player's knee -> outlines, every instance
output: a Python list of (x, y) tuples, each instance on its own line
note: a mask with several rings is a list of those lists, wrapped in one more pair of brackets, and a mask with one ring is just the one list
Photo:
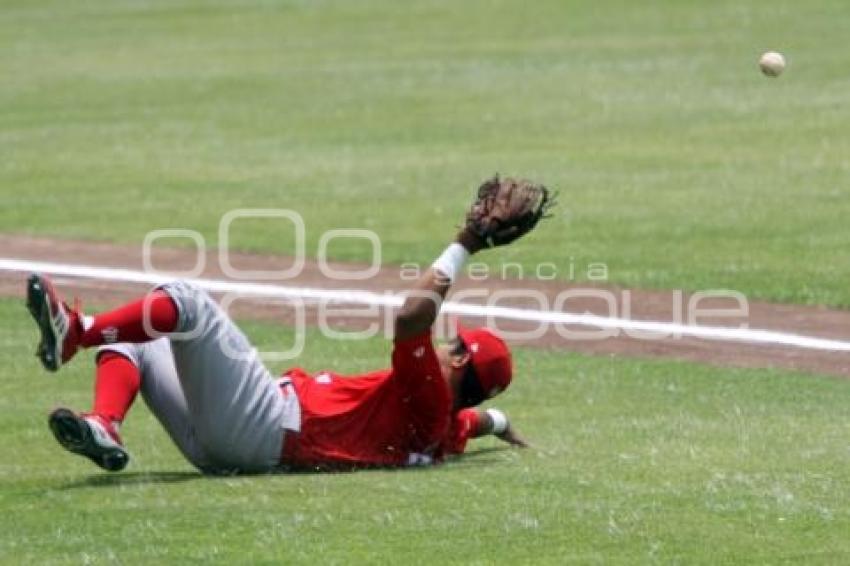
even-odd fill
[(206, 292), (198, 284), (185, 280), (178, 280), (164, 285), (160, 287), (171, 299), (179, 314), (179, 326), (178, 331), (186, 332), (196, 327), (200, 321), (205, 318), (205, 314), (215, 307), (215, 304)]

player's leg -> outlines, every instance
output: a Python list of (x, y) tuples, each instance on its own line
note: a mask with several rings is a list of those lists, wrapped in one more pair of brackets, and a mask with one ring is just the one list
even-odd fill
[(218, 467), (252, 471), (266, 470), (276, 465), (279, 459), (284, 427), (296, 431), (300, 425), (298, 402), (294, 395), (284, 397), (244, 335), (210, 297), (196, 286), (183, 282), (166, 285), (142, 299), (115, 310), (92, 317), (85, 317), (64, 305), (48, 280), (36, 275), (30, 279), (28, 305), (42, 332), (41, 358), (46, 368), (54, 370), (70, 359), (78, 348), (95, 346), (112, 341), (151, 341), (149, 330), (168, 334), (178, 375), (198, 441), (215, 460)]
[(163, 338), (139, 345), (125, 345), (105, 346), (100, 349), (100, 357), (108, 353), (127, 353), (127, 360), (137, 368), (141, 377), (140, 387), (141, 395), (145, 403), (186, 459), (200, 470), (207, 471), (212, 468), (212, 462), (198, 441), (174, 362), (169, 341)]
[(98, 352), (94, 404), (91, 412), (78, 414), (66, 408), (54, 410), (49, 419), (50, 427), (60, 444), (69, 451), (87, 457), (106, 470), (118, 471), (128, 463), (129, 456), (118, 434), (118, 429), (139, 391), (151, 411), (165, 429), (183, 455), (194, 465), (203, 471), (210, 467), (210, 462), (195, 437), (186, 402), (176, 373), (168, 339), (161, 339), (143, 344), (118, 344), (102, 347)]
[[(178, 282), (161, 287), (178, 306), (179, 318), (175, 335), (170, 337), (174, 361), (198, 440), (221, 470), (266, 471), (278, 465), (285, 429), (298, 430), (300, 426), (300, 411), (296, 396), (282, 394), (278, 383), (274, 380), (245, 336), (219, 306), (206, 292), (187, 282)], [(190, 336), (181, 340), (180, 333), (185, 333)]]
[(95, 383), (94, 405), (91, 412), (78, 414), (68, 408), (58, 408), (51, 413), (48, 421), (51, 429), (58, 442), (69, 451), (87, 457), (101, 467), (109, 471), (118, 471), (124, 468), (129, 460), (129, 455), (125, 449), (118, 430), (139, 389), (141, 378), (139, 369), (129, 358), (129, 348), (134, 345), (126, 345), (124, 353), (106, 352), (98, 356)]
[(155, 291), (136, 301), (127, 304), (117, 309), (94, 316), (86, 316), (64, 303), (48, 278), (34, 273), (28, 280), (27, 295), (27, 305), (41, 333), (37, 354), (47, 370), (54, 371), (69, 361), (80, 348), (86, 348), (104, 344), (125, 342), (138, 343), (152, 340), (151, 329), (153, 334), (172, 332), (176, 326), (178, 315), (176, 307), (168, 295), (160, 291)]

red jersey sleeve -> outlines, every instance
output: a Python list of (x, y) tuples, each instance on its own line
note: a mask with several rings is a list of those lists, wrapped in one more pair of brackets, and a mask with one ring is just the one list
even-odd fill
[(407, 413), (412, 451), (417, 452), (430, 453), (440, 444), (449, 428), (451, 413), (451, 393), (444, 377), (428, 330), (419, 336), (395, 342), (392, 357), (392, 378), (399, 389), (404, 410)]
[(479, 413), (475, 408), (466, 408), (456, 413), (453, 419), (451, 427), (442, 447), (442, 451), (446, 454), (460, 454), (464, 452), (467, 443), (469, 439), (474, 437), (478, 430), (480, 420)]
[(399, 378), (410, 381), (414, 381), (423, 378), (442, 376), (440, 367), (429, 330), (417, 336), (405, 340), (395, 341), (392, 356), (392, 370)]

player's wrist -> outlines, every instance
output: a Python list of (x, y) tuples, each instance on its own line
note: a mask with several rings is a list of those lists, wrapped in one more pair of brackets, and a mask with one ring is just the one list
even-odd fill
[(460, 244), (472, 255), (485, 248), (485, 241), (468, 229), (464, 228), (458, 234), (455, 241)]
[(452, 242), (444, 251), (432, 264), (432, 268), (437, 272), (438, 276), (446, 279), (448, 283), (454, 282), (459, 275), (470, 255), (470, 253), (466, 247), (457, 242)]
[(500, 436), (506, 433), (509, 428), (509, 422), (506, 415), (498, 409), (490, 408), (485, 411), (492, 423), (492, 435)]

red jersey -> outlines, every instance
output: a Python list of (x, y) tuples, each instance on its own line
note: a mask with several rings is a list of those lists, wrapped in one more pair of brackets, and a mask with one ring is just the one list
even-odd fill
[(465, 408), (454, 414), (450, 428), (441, 445), (439, 456), (446, 454), (460, 454), (464, 452), (468, 440), (473, 437), (478, 429), (479, 423), (479, 414), (477, 410), (473, 408)]
[(298, 467), (330, 465), (379, 466), (397, 466), (429, 463), (447, 453), (462, 452), (469, 434), (467, 410), (452, 415), (452, 396), (439, 364), (429, 333), (394, 344), (391, 368), (362, 375), (346, 377), (332, 372), (323, 372), (313, 376), (297, 368), (285, 373), (291, 380), (301, 404), (301, 432), (288, 438), (295, 442), (294, 448), (287, 447), (290, 463)]

